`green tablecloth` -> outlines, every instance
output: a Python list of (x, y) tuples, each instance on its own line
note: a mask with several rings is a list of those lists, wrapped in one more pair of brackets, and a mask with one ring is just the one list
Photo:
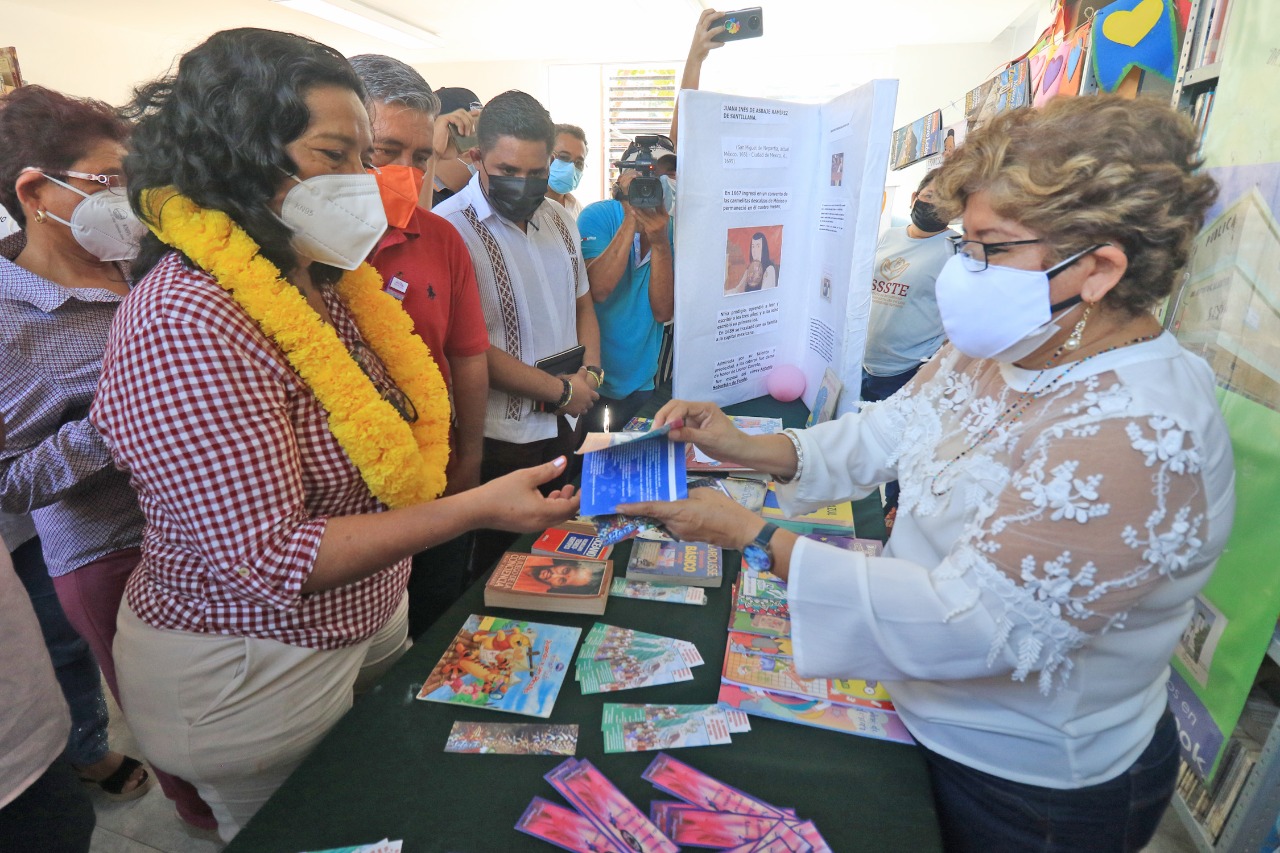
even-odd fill
[[(482, 584), (476, 583), (350, 711), (225, 851), (290, 853), (404, 838), (406, 852), (484, 853), (553, 850), (552, 846), (513, 830), (514, 825), (534, 795), (561, 801), (542, 776), (562, 761), (562, 757), (447, 754), (442, 751), (454, 720), (499, 722), (538, 721), (531, 718), (414, 700), (417, 690), (469, 613), (486, 613), (589, 628), (596, 620), (694, 641), (706, 661), (689, 682), (585, 697), (569, 673), (548, 722), (580, 725), (577, 757), (590, 759), (644, 812), (652, 799), (670, 799), (639, 777), (657, 753), (604, 754), (600, 723), (603, 702), (706, 703), (715, 702), (726, 641), (730, 586), (737, 573), (731, 567), (721, 589), (708, 589), (708, 604), (701, 607), (610, 598), (604, 617), (484, 608)], [(672, 751), (682, 760), (774, 805), (794, 807), (801, 817), (814, 820), (834, 851), (939, 851), (941, 847), (925, 764), (914, 747), (752, 717), (752, 732), (735, 735), (732, 745)], [(860, 536), (877, 536), (878, 502), (875, 496), (854, 506)], [(797, 419), (796, 407), (755, 400), (730, 411)], [(613, 551), (618, 574), (622, 576), (630, 545), (625, 542)], [(737, 566), (738, 554), (728, 553), (726, 566)]]

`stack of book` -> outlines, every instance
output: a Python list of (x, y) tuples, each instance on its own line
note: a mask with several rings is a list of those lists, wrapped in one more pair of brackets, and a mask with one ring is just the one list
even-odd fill
[(757, 577), (740, 576), (733, 589), (729, 634), (718, 700), (724, 705), (759, 716), (887, 740), (913, 743), (882, 684), (855, 679), (803, 678), (796, 672), (790, 639), (790, 621), (784, 582), (767, 573)]
[(855, 532), (852, 503), (848, 501), (839, 502), (807, 513), (791, 516), (786, 515), (781, 508), (773, 483), (770, 482), (761, 513), (764, 518), (780, 527), (803, 535), (814, 533), (836, 536), (853, 537)]

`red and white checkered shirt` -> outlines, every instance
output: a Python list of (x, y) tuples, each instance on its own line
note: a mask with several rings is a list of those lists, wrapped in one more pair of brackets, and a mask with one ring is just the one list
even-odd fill
[[(126, 587), (129, 606), (144, 621), (157, 628), (272, 639), (297, 646), (332, 650), (371, 637), (387, 621), (407, 588), (408, 559), (362, 581), (316, 594), (299, 591), (311, 572), (328, 517), (382, 511), (329, 429), (327, 414), (278, 349), (218, 283), (171, 252), (136, 286), (115, 317), (91, 416), (120, 466), (129, 472), (148, 524), (143, 534), (142, 561)], [(349, 312), (335, 294), (324, 293), (338, 335), (348, 347), (361, 339)]]

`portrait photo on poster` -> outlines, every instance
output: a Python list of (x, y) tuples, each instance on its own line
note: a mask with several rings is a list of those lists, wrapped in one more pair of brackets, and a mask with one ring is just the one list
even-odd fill
[(843, 180), (844, 152), (836, 152), (831, 155), (831, 167), (830, 186), (835, 187), (842, 186)]
[(727, 234), (724, 296), (731, 296), (771, 289), (777, 287), (782, 253), (783, 225), (728, 228)]
[(821, 276), (820, 283), (820, 298), (829, 303), (832, 301), (832, 287), (833, 277), (831, 273), (824, 271)]

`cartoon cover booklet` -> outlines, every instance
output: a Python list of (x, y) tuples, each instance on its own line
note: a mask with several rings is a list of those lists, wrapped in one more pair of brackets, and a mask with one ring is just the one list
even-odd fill
[(426, 680), (418, 694), (417, 699), (495, 710), (544, 718), (549, 716), (568, 671), (581, 631), (577, 628), (472, 614), (466, 621)]

